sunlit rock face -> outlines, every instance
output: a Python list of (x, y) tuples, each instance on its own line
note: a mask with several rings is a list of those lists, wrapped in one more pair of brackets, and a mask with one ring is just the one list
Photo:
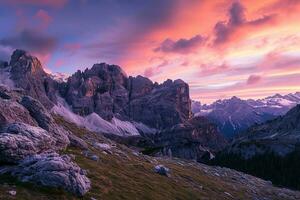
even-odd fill
[(166, 128), (189, 119), (191, 115), (191, 105), (189, 95), (189, 88), (187, 84), (181, 80), (170, 81), (169, 79), (162, 84), (153, 83), (147, 78), (141, 76), (133, 77), (128, 77), (119, 66), (102, 63), (96, 64), (90, 69), (86, 69), (84, 72), (78, 71), (70, 77), (61, 90), (63, 95), (71, 106), (74, 112), (81, 115), (88, 115), (94, 112), (105, 119), (110, 120), (115, 116), (120, 116), (144, 123), (155, 128)]
[(15, 50), (13, 53), (9, 64), (11, 68), (10, 72), (11, 78), (15, 84), (16, 87), (24, 89), (27, 93), (29, 95), (39, 100), (45, 107), (49, 108), (53, 107), (53, 106), (56, 101), (55, 92), (58, 87), (55, 81), (51, 79), (49, 75), (45, 72), (39, 60), (25, 51), (21, 50)]

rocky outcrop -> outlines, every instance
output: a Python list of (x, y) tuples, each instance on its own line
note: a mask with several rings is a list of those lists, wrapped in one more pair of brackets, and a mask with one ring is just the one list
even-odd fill
[(119, 66), (113, 65), (108, 65), (104, 63), (99, 64), (95, 64), (91, 69), (86, 69), (84, 72), (78, 71), (69, 78), (68, 81), (62, 90), (67, 101), (72, 107), (74, 112), (78, 114), (85, 115), (92, 114), (90, 113), (95, 112), (103, 118), (110, 120), (113, 116), (114, 113), (119, 113), (128, 101), (127, 78), (127, 76), (122, 70)]
[(47, 131), (38, 127), (31, 126), (23, 123), (14, 123), (10, 124), (5, 128), (4, 133), (0, 133), (0, 163), (17, 163), (21, 160), (30, 155), (47, 151), (52, 149), (55, 144), (55, 141)]
[(83, 170), (76, 164), (72, 162), (70, 157), (66, 155), (60, 156), (56, 153), (45, 153), (43, 154), (35, 155), (28, 157), (21, 162), (16, 168), (11, 171), (11, 175), (18, 177), (20, 181), (25, 182), (31, 182), (39, 185), (65, 189), (66, 190), (80, 196), (84, 195), (91, 187), (91, 182), (86, 176), (86, 172)]
[(31, 117), (27, 109), (26, 110), (23, 106), (16, 102), (12, 100), (4, 100), (0, 98), (0, 111), (1, 109), (0, 118), (0, 128), (4, 127), (7, 124), (15, 122), (23, 122), (30, 125), (37, 126), (37, 122), (32, 118)]
[(17, 88), (21, 88), (25, 90), (27, 94), (40, 101), (45, 107), (49, 108), (53, 107), (53, 102), (56, 102), (55, 93), (55, 87), (58, 87), (57, 83), (52, 79), (49, 76), (44, 70), (40, 62), (36, 57), (32, 56), (25, 51), (21, 50), (15, 50), (13, 53), (9, 64), (11, 68), (10, 72), (11, 78), (14, 82)]
[(68, 137), (70, 142), (70, 146), (77, 147), (81, 149), (85, 149), (84, 150), (88, 149), (88, 144), (82, 139), (72, 134), (69, 134)]
[(156, 155), (164, 155), (172, 157), (172, 156), (182, 158), (188, 159), (192, 159), (200, 161), (209, 153), (210, 154), (218, 151), (222, 149), (226, 146), (227, 142), (219, 132), (214, 124), (210, 123), (206, 118), (202, 117), (196, 117), (191, 119), (187, 123), (175, 125), (171, 128), (165, 129), (153, 136), (154, 147), (152, 147), (153, 151), (151, 154)]
[(37, 122), (40, 127), (48, 131), (55, 138), (56, 142), (55, 148), (59, 149), (63, 149), (67, 147), (67, 146), (70, 142), (68, 138), (68, 132), (54, 122), (54, 120), (50, 114), (47, 110), (40, 102), (33, 98), (28, 96), (24, 96), (21, 101), (21, 104), (28, 110), (30, 114)]
[(128, 78), (119, 66), (102, 63), (96, 64), (90, 69), (86, 69), (84, 72), (78, 71), (68, 79), (67, 83), (64, 84), (61, 90), (62, 95), (66, 98), (67, 102), (71, 105), (74, 112), (81, 115), (88, 115), (94, 112), (101, 116), (103, 119), (111, 120), (113, 116), (117, 116), (145, 123), (145, 124), (155, 128), (161, 128), (170, 127), (178, 123), (184, 122), (190, 118), (191, 114), (189, 92), (189, 88), (187, 84), (181, 80), (172, 81), (168, 80), (160, 85), (151, 81), (147, 78), (140, 76)]
[(191, 104), (189, 96), (189, 87), (184, 81), (180, 80), (168, 80), (160, 85), (154, 84), (153, 88), (150, 92), (146, 92), (142, 97), (132, 99), (129, 103), (125, 111), (128, 116), (132, 119), (136, 121), (140, 121), (152, 127), (160, 129), (171, 127), (179, 123), (182, 123), (188, 120), (191, 116)]

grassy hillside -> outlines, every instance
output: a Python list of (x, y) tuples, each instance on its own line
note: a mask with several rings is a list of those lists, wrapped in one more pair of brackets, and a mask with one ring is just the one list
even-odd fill
[[(281, 193), (285, 195), (285, 199), (294, 199), (300, 197), (299, 193), (287, 190), (279, 189), (272, 186), (267, 182), (236, 171), (218, 167), (209, 167), (205, 165), (189, 161), (185, 161), (176, 159), (158, 158), (154, 158), (137, 153), (137, 152), (122, 145), (116, 144), (103, 136), (78, 127), (73, 124), (64, 121), (63, 119), (56, 117), (56, 121), (75, 134), (88, 141), (91, 153), (99, 156), (99, 161), (92, 160), (83, 155), (81, 149), (72, 146), (62, 153), (74, 155), (75, 161), (84, 169), (88, 170), (88, 176), (92, 182), (92, 189), (82, 198), (76, 197), (69, 194), (58, 189), (49, 189), (29, 184), (20, 183), (14, 179), (6, 176), (0, 177), (0, 199), (38, 200), (43, 199), (82, 199), (89, 200), (92, 198), (100, 200), (131, 200), (135, 199), (152, 200), (170, 200), (174, 199), (178, 200), (217, 199), (252, 199), (255, 197), (267, 197), (270, 199), (283, 199), (279, 194)], [(158, 175), (153, 171), (153, 167), (158, 164), (162, 164), (171, 169), (171, 176), (169, 177)], [(92, 146), (93, 142), (98, 142), (110, 144), (113, 146), (111, 150), (103, 151)], [(8, 194), (9, 190), (17, 190), (17, 196), (12, 196)]]

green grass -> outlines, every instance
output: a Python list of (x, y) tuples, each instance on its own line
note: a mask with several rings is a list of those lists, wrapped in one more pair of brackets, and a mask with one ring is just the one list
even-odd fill
[[(66, 149), (63, 153), (75, 155), (75, 162), (84, 169), (88, 170), (88, 176), (92, 183), (92, 189), (82, 198), (77, 197), (58, 189), (52, 189), (40, 187), (30, 184), (19, 183), (17, 180), (10, 177), (0, 177), (0, 199), (19, 199), (26, 200), (55, 199), (76, 199), (90, 200), (92, 197), (99, 200), (173, 200), (182, 200), (213, 199), (222, 200), (233, 199), (224, 192), (228, 192), (236, 199), (244, 199), (242, 200), (252, 199), (246, 188), (240, 185), (234, 185), (228, 180), (218, 177), (210, 176), (193, 164), (188, 164), (180, 165), (179, 162), (186, 162), (184, 161), (157, 158), (157, 159), (146, 156), (137, 156), (132, 154), (132, 150), (122, 145), (117, 145), (120, 152), (116, 151), (112, 154), (106, 154), (90, 146), (91, 151), (99, 156), (100, 160), (97, 162), (84, 157), (80, 149), (73, 147)], [(90, 132), (65, 121), (57, 116), (56, 121), (78, 136), (92, 141), (109, 142), (109, 140), (98, 134)], [(162, 164), (171, 169), (171, 177), (167, 177), (156, 174), (152, 168), (157, 164)], [(15, 197), (9, 196), (7, 192), (12, 189), (16, 189), (17, 193)]]

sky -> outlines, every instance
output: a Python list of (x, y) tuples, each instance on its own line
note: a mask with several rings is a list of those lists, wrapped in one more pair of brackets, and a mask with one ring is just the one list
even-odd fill
[(142, 75), (160, 83), (167, 79), (182, 79), (190, 85), (190, 92), (191, 98), (206, 103), (210, 103), (218, 99), (229, 98), (234, 95), (243, 98), (260, 98), (278, 93), (283, 94), (300, 91), (300, 0), (165, 0), (0, 0), (0, 60), (8, 60), (13, 50), (17, 48), (27, 50), (40, 59), (45, 69), (50, 73), (61, 73), (70, 75), (79, 69), (91, 68), (94, 63), (104, 62), (121, 66), (128, 75)]

